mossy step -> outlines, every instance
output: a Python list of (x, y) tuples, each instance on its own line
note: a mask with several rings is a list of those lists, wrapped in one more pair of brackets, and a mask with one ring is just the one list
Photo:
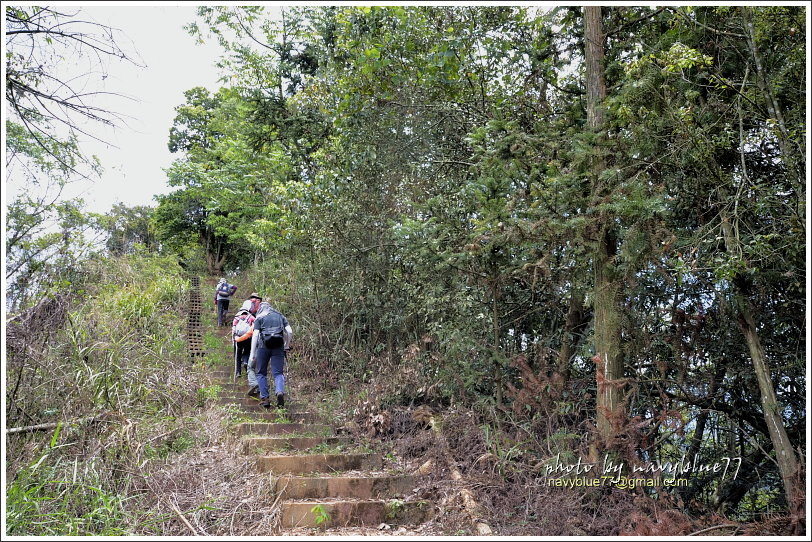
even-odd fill
[(224, 382), (215, 383), (220, 386), (223, 391), (226, 392), (238, 394), (243, 394), (248, 391), (251, 387), (246, 382), (237, 384), (229, 382), (223, 383)]
[(313, 454), (266, 456), (257, 457), (257, 467), (260, 472), (272, 472), (276, 474), (301, 474), (339, 472), (353, 470), (374, 470), (382, 467), (382, 458), (380, 454), (368, 453), (366, 454)]
[[(222, 391), (217, 395), (217, 399), (222, 400), (241, 402), (249, 401), (249, 404), (258, 404), (259, 400), (258, 396), (248, 396), (247, 393), (236, 393), (228, 391)], [(270, 398), (275, 405), (276, 399), (275, 394), (271, 391)], [(287, 408), (287, 403), (291, 401), (290, 397), (286, 395), (285, 400)], [(298, 400), (295, 402), (301, 405), (304, 401)]]
[(388, 476), (364, 477), (355, 476), (333, 477), (306, 477), (284, 476), (278, 478), (275, 485), (277, 494), (281, 493), (285, 499), (309, 499), (332, 498), (379, 499), (410, 495), (417, 484), (419, 477), (408, 475)]
[[(314, 413), (305, 411), (295, 405), (288, 405), (283, 409), (278, 409), (274, 406), (267, 408), (261, 406), (259, 402), (255, 402), (251, 405), (246, 405), (233, 402), (229, 403), (221, 403), (218, 405), (248, 416), (258, 416), (273, 421), (279, 418), (284, 418), (303, 423), (323, 423), (325, 418)], [(301, 414), (300, 418), (296, 417)], [(264, 416), (267, 414), (271, 416)]]
[(257, 411), (253, 409), (242, 409), (234, 415), (259, 422), (269, 422), (282, 423), (282, 419), (286, 422), (305, 424), (318, 424), (324, 420), (322, 416), (308, 412), (289, 412), (283, 413), (273, 408), (269, 409), (262, 408), (262, 411)]
[(295, 434), (298, 436), (333, 436), (333, 427), (326, 425), (291, 423), (285, 424), (281, 423), (241, 423), (236, 425), (236, 433), (241, 436), (251, 435), (268, 436), (272, 435)]
[(245, 437), (243, 441), (243, 453), (254, 453), (258, 450), (268, 451), (305, 450), (321, 445), (336, 446), (349, 444), (353, 441), (346, 437)]
[[(241, 398), (231, 398), (219, 396), (216, 398), (210, 400), (219, 405), (235, 405), (253, 410), (255, 407), (264, 411), (264, 407), (260, 407), (260, 401), (256, 398), (243, 397)], [(292, 412), (302, 411), (303, 405), (297, 405), (286, 400), (285, 410)], [(273, 410), (275, 408), (276, 398), (272, 397), (270, 399)]]
[(418, 524), (429, 520), (433, 513), (433, 505), (427, 501), (411, 501), (413, 502), (374, 500), (339, 500), (335, 501), (289, 501), (281, 503), (281, 526), (285, 528), (306, 527), (322, 527), (377, 526), (383, 523), (393, 525)]

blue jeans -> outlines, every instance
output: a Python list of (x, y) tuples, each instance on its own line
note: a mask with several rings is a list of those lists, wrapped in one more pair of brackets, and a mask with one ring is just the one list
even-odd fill
[(283, 373), (285, 358), (284, 346), (280, 338), (279, 345), (271, 348), (259, 347), (256, 352), (256, 370), (260, 399), (264, 400), (269, 397), (269, 393), (267, 377), (268, 367), (270, 365), (274, 382), (276, 394), (284, 393), (284, 377)]
[(217, 302), (218, 326), (221, 327), (225, 325), (225, 321), (227, 312), (229, 307), (229, 301), (231, 300), (227, 299), (218, 299)]

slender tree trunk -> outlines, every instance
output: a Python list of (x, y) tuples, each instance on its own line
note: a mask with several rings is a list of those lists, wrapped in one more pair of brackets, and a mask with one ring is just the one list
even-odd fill
[[(593, 257), (594, 275), (594, 313), (596, 378), (597, 382), (597, 427), (604, 446), (611, 440), (622, 415), (620, 411), (622, 399), (619, 381), (623, 376), (623, 362), (620, 346), (620, 320), (619, 303), (620, 286), (614, 267), (614, 258), (617, 253), (617, 240), (613, 230), (611, 217), (601, 214), (597, 219), (598, 239)], [(604, 56), (604, 37), (602, 27), (600, 6), (584, 6), (584, 24), (587, 112), (587, 123), (590, 130), (598, 132), (603, 128), (604, 120), (602, 105), (607, 95), (603, 62)], [(596, 148), (597, 153), (593, 160), (592, 173), (592, 187), (593, 201), (598, 201), (604, 196), (599, 174), (605, 167), (605, 161)]]
[[(733, 282), (735, 306), (737, 313), (737, 323), (745, 339), (758, 383), (764, 417), (775, 452), (777, 462), (784, 487), (789, 510), (796, 533), (802, 528), (805, 495), (803, 487), (800, 483), (798, 458), (788, 437), (778, 401), (771, 378), (771, 373), (767, 357), (761, 344), (751, 304), (748, 298), (748, 285), (744, 279), (737, 277)], [(738, 246), (739, 241), (727, 216), (722, 214), (722, 228), (727, 250), (736, 253), (740, 252)]]
[[(501, 342), (501, 321), (499, 309), (499, 302), (501, 298), (501, 291), (499, 285), (499, 280), (497, 276), (494, 276), (491, 288), (492, 298), (492, 311), (494, 347), (499, 350)], [(503, 399), (503, 390), (504, 386), (503, 375), (503, 369), (500, 362), (496, 362), (494, 367), (495, 375), (495, 399), (497, 405), (502, 405)]]
[(564, 332), (559, 353), (558, 365), (556, 369), (557, 373), (562, 377), (561, 385), (564, 386), (569, 379), (571, 358), (579, 341), (578, 342), (577, 330), (584, 324), (584, 298), (583, 293), (574, 289), (571, 293), (567, 313), (565, 319)]
[(800, 514), (803, 510), (804, 496), (798, 475), (799, 466), (795, 452), (788, 437), (776, 395), (771, 380), (769, 364), (760, 341), (752, 311), (748, 300), (742, 296), (739, 300), (739, 309), (738, 324), (745, 338), (757, 378), (761, 395), (761, 402), (764, 416), (776, 454), (776, 458), (786, 494), (788, 505), (793, 517), (793, 521), (797, 528), (802, 522)]
[(595, 132), (603, 128), (604, 118), (603, 111), (600, 106), (607, 96), (603, 63), (604, 55), (604, 39), (602, 27), (600, 6), (584, 6), (584, 12), (585, 65), (586, 71), (587, 117), (588, 127)]

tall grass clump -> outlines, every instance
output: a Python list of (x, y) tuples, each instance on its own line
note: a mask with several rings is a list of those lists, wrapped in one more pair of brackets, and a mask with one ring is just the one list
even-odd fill
[[(182, 451), (195, 444), (193, 412), (197, 405), (197, 386), (185, 348), (186, 304), (189, 286), (174, 258), (144, 255), (89, 260), (83, 264), (81, 276), (66, 288), (7, 320), (7, 427), (22, 430), (6, 435), (7, 535), (109, 535), (136, 534), (146, 520), (138, 511), (137, 492), (130, 496), (132, 485), (148, 473), (152, 461), (164, 462), (170, 454)], [(53, 433), (49, 442), (48, 433), (34, 426), (43, 426)]]
[(104, 475), (97, 469), (98, 461), (83, 461), (81, 468), (77, 457), (72, 464), (64, 464), (67, 458), (59, 457), (52, 463), (48, 458), (58, 450), (57, 442), (61, 428), (58, 424), (47, 450), (34, 462), (22, 468), (7, 488), (6, 515), (7, 522), (6, 535), (48, 536), (71, 535), (83, 536), (88, 535), (114, 536), (131, 534), (126, 526), (132, 522), (124, 503), (127, 498), (105, 488)]

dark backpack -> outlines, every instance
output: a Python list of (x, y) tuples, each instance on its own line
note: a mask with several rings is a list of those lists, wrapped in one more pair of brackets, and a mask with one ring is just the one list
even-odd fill
[(230, 296), (231, 294), (231, 286), (228, 282), (224, 282), (222, 283), (221, 283), (217, 290), (217, 293), (223, 296)]
[(260, 339), (265, 348), (272, 348), (279, 345), (282, 340), (283, 342), (284, 324), (283, 316), (280, 313), (272, 311), (261, 319), (261, 326), (259, 329)]

